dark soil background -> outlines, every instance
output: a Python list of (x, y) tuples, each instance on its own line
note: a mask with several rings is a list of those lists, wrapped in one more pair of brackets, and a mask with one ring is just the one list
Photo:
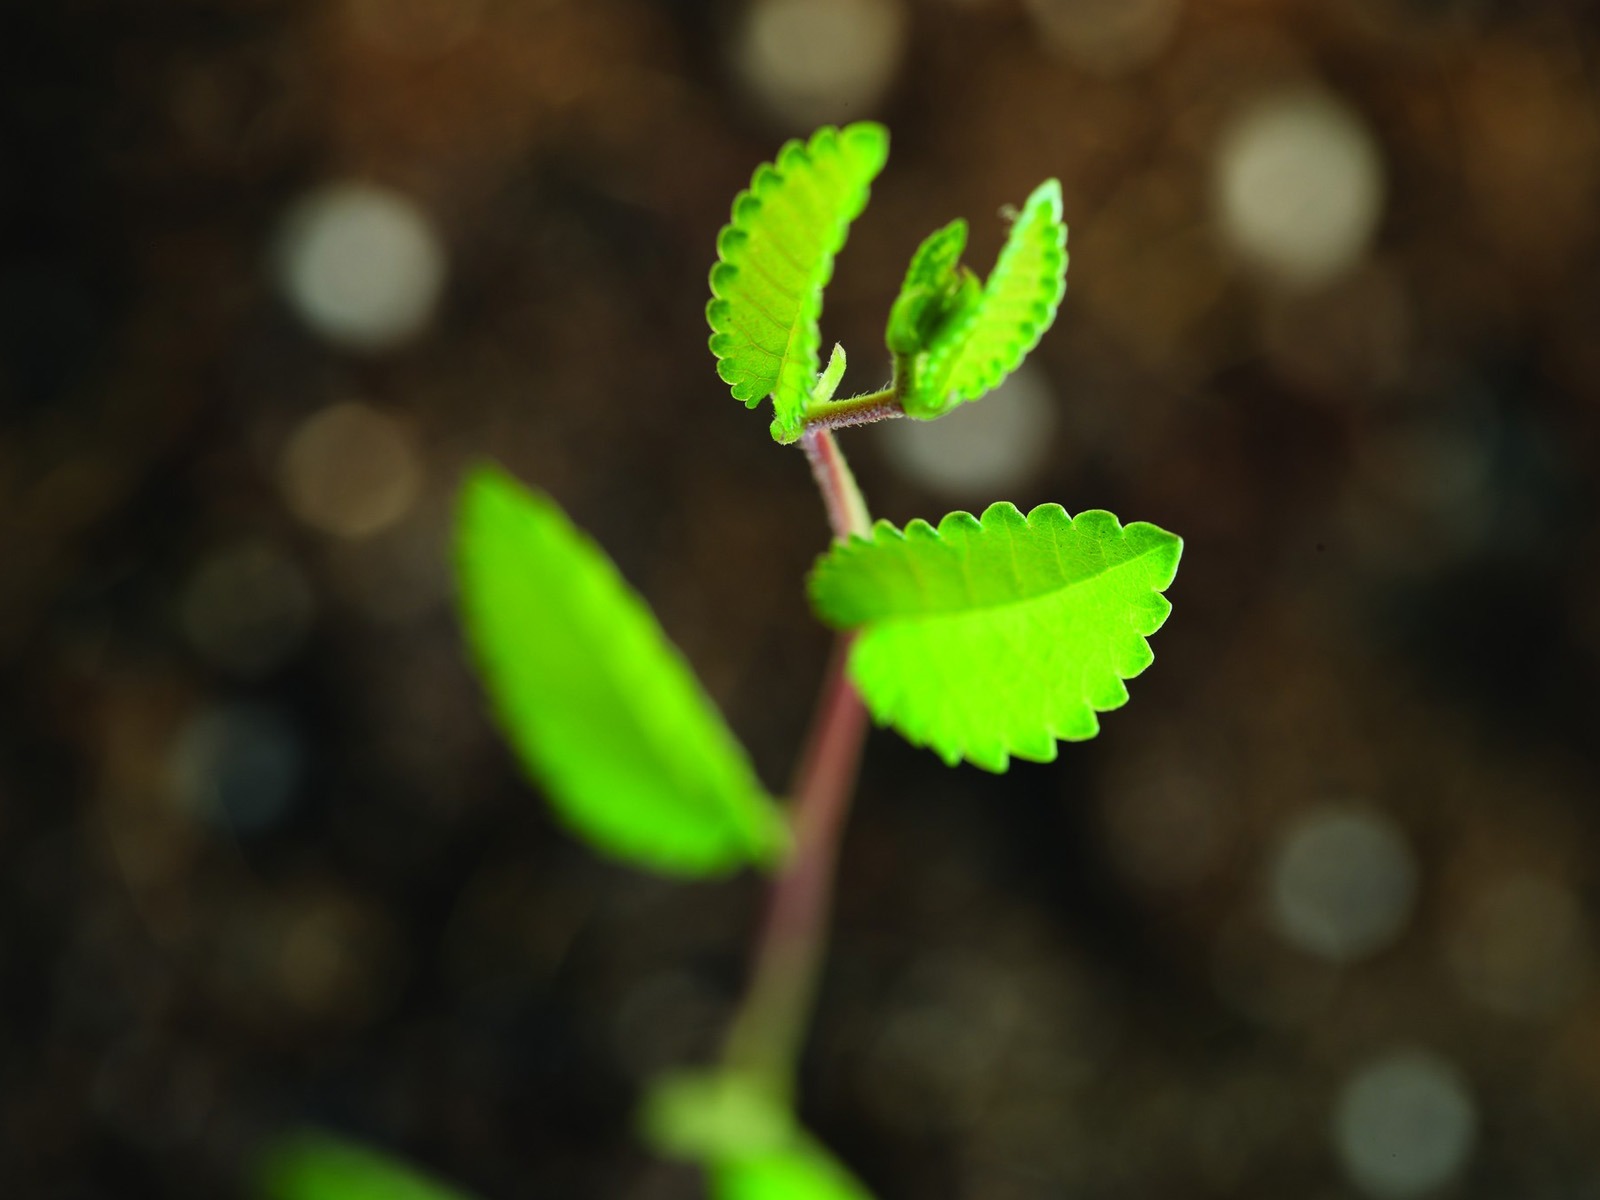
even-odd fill
[(826, 121), (885, 120), (893, 153), (829, 290), (824, 332), (851, 350), (848, 390), (882, 383), (881, 320), (919, 237), (964, 214), (984, 271), (1004, 234), (1000, 211), (1048, 175), (1062, 180), (1073, 256), (1063, 313), (1014, 389), (961, 416), (925, 463), (940, 426), (843, 434), (875, 513), (899, 521), (1006, 498), (1156, 521), (1188, 539), (1156, 661), (1097, 740), (996, 779), (874, 734), (842, 863), (837, 931), (805, 1073), (804, 1115), (884, 1200), (1600, 1196), (1600, 995), (1593, 969), (1600, 900), (1600, 543), (1594, 489), (1600, 450), (1600, 22), (1589, 4), (1484, 0), (672, 0), (20, 0), (0, 11), (0, 1189), (19, 1200), (243, 1196), (251, 1157), (282, 1131), (311, 1122), (409, 1156), (485, 1196), (669, 1200), (697, 1195), (694, 1177), (635, 1146), (631, 1110), (652, 1075), (709, 1055), (736, 999), (761, 892), (754, 881), (678, 886), (600, 862), (556, 827), (487, 724), (451, 611), (447, 528), (462, 467), (487, 456), (549, 491), (608, 547), (692, 660), (775, 788), (788, 777), (828, 647), (800, 587), (828, 532), (802, 460), (726, 394), (704, 344), (705, 275), (733, 194), (782, 141)]

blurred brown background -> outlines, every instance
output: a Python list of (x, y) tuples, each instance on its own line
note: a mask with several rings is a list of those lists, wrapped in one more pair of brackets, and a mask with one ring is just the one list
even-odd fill
[(696, 665), (775, 787), (787, 778), (827, 647), (800, 586), (827, 533), (802, 460), (726, 395), (704, 344), (705, 275), (733, 194), (782, 140), (829, 120), (884, 119), (894, 150), (829, 290), (823, 333), (851, 351), (847, 390), (882, 384), (881, 323), (912, 248), (935, 225), (965, 214), (982, 271), (1004, 236), (1000, 210), (1057, 175), (1072, 229), (1069, 293), (1056, 327), (1004, 394), (931, 427), (897, 423), (842, 435), (876, 514), (899, 521), (1007, 498), (1157, 521), (1188, 539), (1156, 661), (1098, 740), (997, 779), (874, 737), (843, 859), (837, 934), (805, 1077), (805, 1116), (885, 1200), (1214, 1197), (1600, 1197), (1600, 996), (1594, 972), (1600, 850), (1597, 816), (1596, 405), (1600, 400), (1600, 18), (1577, 0), (326, 0), (34, 0), (0, 16), (0, 1192), (19, 1199), (231, 1196), (261, 1139), (310, 1120), (410, 1155), (486, 1196), (668, 1200), (695, 1195), (693, 1178), (634, 1147), (630, 1111), (648, 1077), (711, 1052), (736, 996), (760, 892), (752, 881), (678, 887), (601, 863), (554, 827), (487, 725), (454, 628), (446, 557), (452, 491), (464, 463), (488, 455), (551, 492), (610, 549)]

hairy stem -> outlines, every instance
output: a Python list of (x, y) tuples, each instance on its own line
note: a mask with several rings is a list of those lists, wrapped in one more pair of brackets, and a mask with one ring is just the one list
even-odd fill
[[(838, 841), (847, 814), (868, 722), (865, 707), (845, 671), (850, 639), (844, 635), (835, 642), (793, 792), (792, 817), (795, 840), (793, 854), (774, 883), (766, 919), (759, 938), (752, 983), (732, 1029), (725, 1054), (726, 1065), (765, 1086), (786, 1103), (792, 1098), (797, 1066), (825, 948)], [(854, 480), (830, 432), (824, 429), (808, 431), (802, 440), (827, 508), (835, 537), (870, 533), (870, 519)]]
[(824, 502), (835, 539), (843, 539), (851, 535), (870, 537), (871, 520), (854, 477), (830, 430), (822, 427), (808, 427), (801, 437), (801, 444)]
[(895, 385), (879, 391), (840, 400), (813, 400), (807, 407), (803, 417), (806, 430), (828, 430), (870, 423), (904, 415)]

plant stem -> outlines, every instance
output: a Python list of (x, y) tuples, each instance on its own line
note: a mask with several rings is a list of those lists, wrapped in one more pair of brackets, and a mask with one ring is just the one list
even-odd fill
[(724, 1059), (729, 1067), (763, 1085), (786, 1104), (792, 1098), (796, 1070), (824, 950), (838, 840), (849, 804), (867, 724), (863, 703), (843, 671), (849, 638), (838, 638), (819, 700), (816, 719), (800, 770), (792, 808), (795, 848), (782, 874), (775, 880), (758, 944), (752, 983), (730, 1035)]
[(805, 427), (808, 431), (814, 429), (823, 431), (874, 422), (904, 415), (895, 385), (882, 390), (841, 400), (813, 401), (807, 405), (804, 416)]
[(870, 537), (871, 520), (856, 482), (830, 430), (823, 427), (808, 427), (801, 437), (801, 445), (806, 454), (814, 478), (821, 493), (834, 537), (841, 540), (851, 535)]
[[(798, 1060), (815, 993), (825, 944), (838, 842), (849, 805), (867, 725), (867, 712), (845, 669), (851, 638), (845, 634), (835, 642), (795, 784), (792, 814), (795, 842), (793, 853), (773, 885), (766, 919), (757, 944), (753, 980), (733, 1026), (725, 1052), (726, 1066), (767, 1088), (786, 1105), (792, 1101)], [(837, 538), (870, 532), (870, 519), (856, 484), (829, 430), (808, 430), (802, 439)]]

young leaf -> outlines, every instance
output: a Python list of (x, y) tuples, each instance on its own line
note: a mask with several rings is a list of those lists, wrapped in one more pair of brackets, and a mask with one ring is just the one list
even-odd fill
[(958, 219), (927, 236), (915, 253), (890, 314), (886, 337), (888, 348), (896, 355), (917, 354), (933, 341), (939, 321), (946, 316), (952, 300), (962, 281), (958, 266), (967, 241), (967, 223)]
[(1111, 513), (1091, 509), (1071, 519), (1058, 504), (1041, 505), (1025, 518), (1012, 504), (991, 504), (979, 521), (963, 511), (947, 515), (936, 528), (916, 519), (902, 532), (880, 520), (869, 538), (838, 543), (820, 559), (808, 582), (814, 607), (825, 623), (859, 632), (851, 651), (850, 671), (876, 721), (891, 725), (914, 744), (931, 746), (951, 766), (963, 758), (990, 771), (1005, 771), (1011, 754), (1038, 762), (1056, 758), (1056, 739), (1084, 740), (1098, 733), (1097, 712), (1117, 708), (1129, 698), (1123, 681), (1142, 672), (1154, 658), (1145, 639), (1162, 625), (1171, 607), (1161, 593), (1175, 577), (1182, 539), (1144, 522), (1121, 526)]
[(965, 243), (965, 226), (955, 238), (952, 225), (932, 235), (919, 249), (892, 312), (887, 341), (897, 364), (897, 384), (904, 410), (914, 417), (933, 418), (990, 391), (1021, 364), (1053, 321), (1065, 291), (1066, 227), (1062, 222), (1060, 185), (1052, 178), (1034, 189), (1014, 223), (994, 268), (980, 292), (971, 273), (955, 263)]
[(786, 844), (784, 820), (757, 780), (746, 755), (640, 597), (627, 586), (603, 552), (573, 526), (549, 497), (523, 489), (499, 470), (481, 467), (469, 476), (461, 497), (456, 541), (458, 585), (466, 631), (501, 726), (532, 777), (544, 787), (560, 817), (599, 850), (671, 874), (706, 875), (773, 861)]
[(271, 1148), (258, 1167), (256, 1185), (262, 1200), (470, 1200), (466, 1193), (450, 1187), (395, 1159), (358, 1144), (313, 1131), (292, 1134)]
[(731, 220), (718, 235), (718, 261), (709, 274), (712, 297), (707, 308), (711, 349), (718, 361), (718, 375), (731, 386), (733, 396), (753, 408), (770, 393), (774, 401), (773, 437), (791, 443), (801, 434), (805, 405), (817, 380), (823, 288), (832, 276), (834, 258), (846, 240), (849, 225), (865, 206), (871, 183), (887, 160), (888, 134), (881, 125), (864, 121), (841, 129), (822, 127), (805, 143), (795, 140), (783, 145), (774, 163), (758, 167), (748, 188), (735, 197)]
[(928, 236), (916, 251), (891, 311), (885, 340), (896, 361), (897, 386), (902, 396), (916, 396), (924, 390), (922, 379), (928, 356), (922, 352), (963, 319), (981, 299), (982, 289), (973, 273), (958, 263), (967, 239), (967, 223), (959, 218)]
[(835, 343), (830, 355), (827, 365), (817, 379), (811, 396), (816, 402), (825, 403), (831, 400), (846, 369), (847, 357), (841, 344)]

